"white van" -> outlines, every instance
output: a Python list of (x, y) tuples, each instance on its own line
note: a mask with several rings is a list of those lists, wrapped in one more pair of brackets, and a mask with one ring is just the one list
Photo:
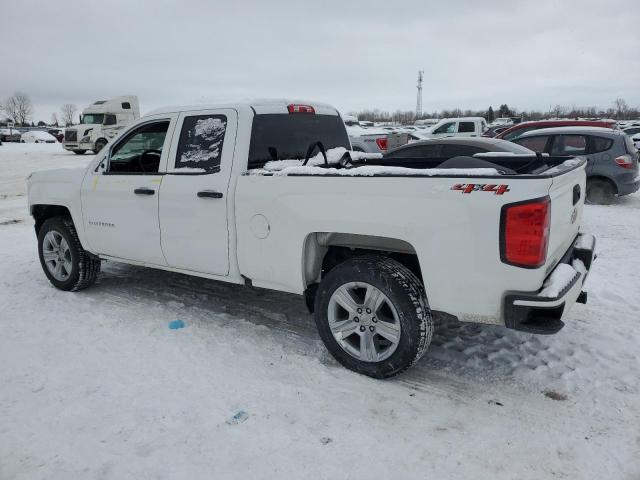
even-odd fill
[(472, 137), (481, 136), (488, 128), (486, 120), (482, 117), (463, 117), (459, 118), (448, 118), (440, 120), (437, 124), (433, 126), (431, 130), (421, 135), (427, 138), (437, 138), (461, 136), (462, 137)]
[(130, 95), (113, 98), (109, 100), (101, 100), (95, 102), (83, 110), (80, 119), (80, 124), (72, 128), (66, 128), (63, 143), (64, 148), (78, 154), (83, 154), (88, 150), (98, 153), (120, 130), (139, 118), (140, 114), (139, 104), (137, 96)]

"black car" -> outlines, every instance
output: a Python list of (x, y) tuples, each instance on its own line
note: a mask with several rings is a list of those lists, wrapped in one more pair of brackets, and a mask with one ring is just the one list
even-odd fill
[(451, 158), (459, 156), (472, 156), (479, 153), (496, 152), (508, 153), (526, 155), (534, 155), (533, 151), (529, 149), (508, 141), (490, 138), (473, 137), (460, 137), (456, 138), (450, 137), (449, 138), (433, 139), (428, 139), (408, 144), (389, 151), (384, 156), (385, 159), (401, 158), (403, 159), (414, 158), (421, 158), (438, 160), (442, 162)]
[(510, 125), (501, 125), (490, 127), (482, 134), (483, 137), (487, 137), (492, 138), (496, 136), (502, 132), (513, 126), (513, 124), (508, 124)]

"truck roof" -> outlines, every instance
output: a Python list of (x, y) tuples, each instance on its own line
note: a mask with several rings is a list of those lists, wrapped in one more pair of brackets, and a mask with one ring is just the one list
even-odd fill
[(288, 113), (287, 107), (292, 104), (297, 105), (307, 105), (314, 108), (316, 114), (331, 115), (339, 115), (338, 109), (328, 104), (314, 101), (295, 99), (254, 99), (227, 103), (184, 105), (179, 105), (163, 107), (153, 110), (146, 115), (152, 115), (173, 113), (185, 111), (202, 110), (209, 110), (223, 108), (250, 108), (257, 114), (276, 114), (280, 113), (284, 114)]

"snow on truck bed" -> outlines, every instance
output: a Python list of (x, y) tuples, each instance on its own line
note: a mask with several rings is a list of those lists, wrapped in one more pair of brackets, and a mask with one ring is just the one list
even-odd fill
[[(308, 165), (303, 166), (303, 159), (290, 159), (267, 162), (263, 168), (249, 170), (250, 175), (271, 175), (275, 176), (304, 175), (375, 176), (375, 175), (426, 176), (448, 175), (465, 176), (489, 176), (498, 175), (498, 171), (493, 168), (453, 169), (439, 169), (435, 168), (425, 169), (417, 169), (402, 167), (366, 165), (349, 168), (324, 167), (324, 158), (320, 152), (309, 159)], [(348, 150), (342, 146), (326, 151), (328, 165), (337, 165), (343, 156)], [(375, 154), (353, 151), (349, 151), (353, 160), (368, 159), (379, 159), (383, 156), (379, 153)]]
[[(302, 298), (106, 261), (96, 286), (74, 294), (53, 289), (40, 269), (32, 221), (27, 216), (23, 179), (31, 170), (83, 164), (90, 158), (63, 152), (60, 145), (0, 145), (0, 219), (0, 276), (0, 478), (4, 479), (277, 478), (353, 478), (539, 480), (553, 478), (630, 480), (640, 478), (640, 349), (638, 278), (640, 259), (633, 247), (640, 242), (640, 194), (624, 197), (611, 206), (584, 206), (582, 231), (596, 233), (598, 255), (586, 283), (590, 303), (572, 307), (564, 330), (553, 336), (538, 336), (494, 327), (439, 320), (428, 354), (410, 371), (390, 381), (376, 381), (345, 370), (325, 352)], [(169, 323), (181, 319), (186, 327), (172, 331)]]

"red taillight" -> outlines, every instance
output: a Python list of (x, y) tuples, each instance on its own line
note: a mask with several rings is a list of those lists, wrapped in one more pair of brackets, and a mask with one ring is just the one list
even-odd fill
[(386, 137), (380, 137), (382, 138), (377, 138), (375, 141), (380, 150), (387, 150), (387, 145), (388, 145)]
[(306, 113), (315, 114), (315, 111), (313, 107), (309, 105), (293, 104), (289, 104), (287, 107), (289, 113)]
[(623, 168), (628, 169), (632, 169), (634, 165), (633, 160), (633, 158), (629, 155), (624, 155), (619, 157), (618, 157), (614, 160), (616, 164)]
[(550, 197), (540, 199), (524, 203), (519, 203), (503, 206), (501, 214), (501, 243), (500, 247), (501, 259), (504, 263), (527, 268), (535, 268), (545, 265), (550, 227)]

